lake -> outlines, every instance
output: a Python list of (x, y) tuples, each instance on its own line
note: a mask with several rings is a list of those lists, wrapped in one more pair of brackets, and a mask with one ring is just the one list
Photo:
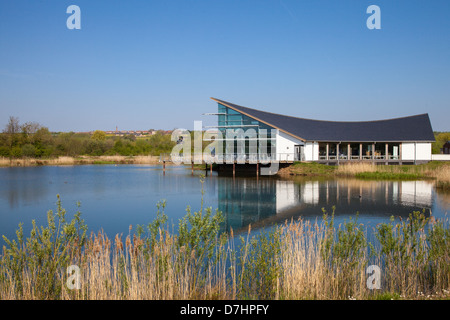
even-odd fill
[[(46, 225), (46, 212), (51, 209), (56, 211), (56, 194), (61, 195), (62, 205), (68, 212), (69, 218), (79, 209), (90, 231), (97, 232), (102, 229), (112, 238), (118, 233), (128, 234), (129, 226), (147, 224), (155, 218), (157, 210), (156, 203), (166, 200), (165, 212), (175, 227), (185, 214), (188, 204), (194, 212), (200, 208), (202, 186), (199, 176), (205, 172), (198, 169), (193, 176), (189, 167), (168, 166), (163, 173), (161, 166), (141, 165), (85, 165), (81, 166), (53, 166), (0, 168), (0, 234), (14, 239), (18, 223), (23, 222), (25, 233), (28, 237), (33, 218), (39, 225)], [(436, 191), (431, 181), (369, 181), (353, 179), (321, 179), (315, 178), (287, 179), (272, 177), (226, 177), (208, 173), (203, 182), (204, 206), (222, 211), (226, 219), (225, 227), (237, 233), (246, 231), (250, 223), (254, 231), (292, 218), (319, 219), (323, 216), (322, 208), (331, 213), (334, 205), (336, 223), (340, 223), (359, 212), (359, 221), (370, 226), (389, 221), (391, 216), (405, 218), (413, 211), (421, 210), (438, 218), (443, 218), (450, 207), (450, 194)], [(81, 207), (77, 209), (77, 202), (81, 202)]]

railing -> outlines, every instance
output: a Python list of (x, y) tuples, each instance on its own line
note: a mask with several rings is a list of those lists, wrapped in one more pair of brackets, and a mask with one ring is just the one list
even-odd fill
[(450, 161), (450, 154), (432, 154), (431, 156), (431, 160), (438, 161)]
[(340, 161), (341, 160), (357, 160), (355, 161), (362, 160), (400, 160), (400, 157), (397, 155), (387, 155), (389, 156), (381, 155), (373, 155), (375, 156), (369, 155), (363, 155), (361, 156), (357, 155), (352, 155), (349, 157), (346, 155), (342, 155), (338, 156), (334, 155), (329, 155), (328, 157), (323, 155), (319, 155), (319, 160), (323, 161), (324, 160), (338, 160), (338, 157)]
[[(182, 154), (167, 154), (160, 154), (160, 162), (166, 161), (167, 162), (182, 163), (189, 164), (193, 162), (197, 164), (202, 163), (262, 163), (283, 162), (287, 163), (297, 161), (305, 161), (304, 155), (291, 153), (275, 153), (270, 155), (266, 154), (253, 153), (247, 154), (223, 154), (219, 155), (199, 154), (184, 155)], [(330, 156), (319, 155), (319, 161), (336, 161), (341, 160), (345, 161), (374, 160), (401, 160), (400, 156), (390, 155), (387, 156), (383, 155), (361, 155), (363, 156), (355, 155), (350, 156), (344, 155), (337, 156), (335, 155), (328, 155)]]
[(269, 155), (256, 153), (246, 154), (223, 154), (219, 155), (197, 154), (186, 155), (180, 154), (169, 154), (165, 153), (160, 155), (159, 162), (169, 162), (190, 164), (192, 162), (197, 164), (200, 163), (263, 163), (284, 162), (305, 161), (303, 156), (291, 153), (277, 153)]

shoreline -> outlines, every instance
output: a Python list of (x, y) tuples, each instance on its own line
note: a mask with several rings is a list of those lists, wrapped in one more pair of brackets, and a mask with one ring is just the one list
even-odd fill
[(434, 180), (436, 183), (436, 187), (446, 190), (450, 189), (450, 163), (441, 161), (432, 161), (426, 164), (414, 165), (389, 166), (363, 163), (345, 164), (338, 166), (332, 166), (314, 163), (295, 163), (288, 167), (280, 169), (277, 175), (281, 177), (296, 177), (300, 176), (319, 177), (351, 177), (366, 180)]
[[(416, 165), (388, 166), (361, 163), (347, 164), (339, 166), (333, 166), (315, 163), (295, 163), (289, 167), (281, 168), (276, 175), (281, 178), (302, 176), (313, 177), (351, 177), (369, 180), (415, 180), (420, 179), (435, 180), (437, 188), (450, 189), (450, 163), (439, 161), (432, 161), (426, 164)], [(137, 164), (162, 165), (158, 156), (126, 156), (114, 155), (112, 156), (80, 156), (76, 157), (62, 156), (55, 158), (42, 159), (36, 158), (28, 158), (12, 159), (0, 157), (0, 167), (23, 167), (46, 166), (86, 165), (119, 164)], [(194, 170), (204, 170), (202, 165), (194, 165)], [(166, 166), (173, 166), (176, 164), (167, 161)]]
[(18, 159), (0, 158), (0, 167), (22, 167), (45, 166), (54, 166), (77, 165), (106, 164), (159, 164), (159, 156), (80, 156), (76, 157), (62, 156), (61, 157), (44, 159), (34, 158), (26, 158)]

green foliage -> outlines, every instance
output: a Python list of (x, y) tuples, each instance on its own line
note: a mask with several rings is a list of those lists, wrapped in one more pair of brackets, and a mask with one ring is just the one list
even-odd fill
[(36, 155), (36, 147), (34, 145), (30, 144), (26, 144), (22, 146), (21, 151), (23, 156), (26, 157), (35, 157)]
[(14, 158), (18, 158), (22, 157), (22, 150), (20, 146), (15, 146), (11, 148), (10, 153), (11, 157)]
[(381, 253), (387, 257), (386, 262), (387, 265), (392, 264), (401, 266), (402, 269), (406, 269), (410, 264), (413, 258), (419, 259), (420, 260), (424, 258), (424, 248), (420, 240), (421, 234), (423, 233), (428, 221), (424, 214), (418, 211), (416, 211), (410, 214), (407, 220), (395, 225), (393, 223), (393, 218), (391, 218), (391, 224), (383, 223), (377, 226), (376, 231), (376, 236), (381, 245)]
[(357, 213), (355, 220), (350, 216), (349, 221), (345, 221), (343, 228), (339, 227), (337, 233), (337, 240), (333, 248), (333, 255), (334, 263), (339, 264), (341, 268), (352, 269), (358, 266), (358, 265), (364, 258), (366, 254), (367, 243), (365, 233), (363, 229), (363, 225), (357, 223), (358, 215)]
[(0, 146), (0, 157), (10, 157), (10, 149), (8, 147), (4, 146)]
[(96, 130), (92, 135), (91, 139), (98, 141), (102, 141), (106, 140), (106, 134), (105, 132), (100, 130)]
[(323, 218), (323, 222), (325, 226), (325, 233), (321, 243), (320, 250), (322, 258), (328, 267), (327, 269), (331, 276), (335, 277), (339, 284), (338, 289), (340, 296), (353, 296), (353, 286), (344, 285), (350, 283), (356, 283), (361, 270), (367, 266), (369, 249), (373, 250), (373, 246), (367, 240), (363, 225), (358, 223), (358, 212), (355, 218), (351, 217), (336, 229), (334, 220), (335, 208), (334, 207), (330, 218), (324, 208), (322, 209), (324, 213)]
[(103, 155), (119, 155), (126, 156), (149, 155), (159, 156), (162, 153), (170, 153), (175, 143), (171, 141), (171, 135), (161, 131), (153, 135), (138, 138), (131, 134), (123, 136), (107, 136), (105, 132), (97, 129), (93, 134), (68, 132), (51, 133), (47, 128), (43, 127), (36, 123), (27, 123), (20, 125), (17, 118), (11, 117), (9, 122), (3, 131), (0, 135), (0, 157), (20, 158), (25, 157), (45, 158), (63, 156), (70, 156), (74, 157), (82, 155), (98, 156)]
[(432, 143), (432, 153), (435, 154), (439, 154), (441, 149), (446, 142), (449, 141), (450, 141), (450, 132), (436, 132), (434, 133), (436, 141)]
[[(162, 241), (162, 237), (167, 226), (167, 222), (168, 218), (164, 211), (166, 206), (166, 202), (167, 201), (163, 200), (157, 203), (157, 214), (155, 219), (150, 223), (147, 226), (148, 235), (147, 240), (147, 247), (151, 253), (155, 252), (154, 251), (155, 245), (158, 241)], [(140, 239), (144, 234), (144, 226), (137, 225), (136, 232), (137, 235)]]
[(429, 246), (428, 253), (428, 258), (430, 270), (429, 270), (436, 287), (444, 287), (450, 283), (450, 264), (448, 263), (450, 260), (450, 229), (442, 220), (434, 221), (434, 219), (427, 235), (427, 242)]
[[(190, 297), (200, 297), (205, 287), (218, 285), (210, 277), (219, 274), (227, 279), (220, 284), (225, 293), (237, 299), (279, 299), (280, 295), (289, 294), (282, 291), (288, 266), (282, 262), (290, 252), (285, 250), (292, 238), (287, 237), (286, 226), (273, 226), (269, 231), (261, 230), (252, 235), (250, 226), (246, 240), (241, 236), (240, 248), (235, 250), (233, 231), (230, 238), (221, 228), (224, 218), (220, 211), (213, 212), (211, 208), (204, 208), (203, 197), (204, 177), (201, 177), (202, 197), (200, 209), (194, 213), (188, 206), (186, 215), (178, 221), (178, 228), (174, 234), (170, 233), (165, 212), (166, 204), (164, 200), (158, 203), (156, 218), (147, 225), (137, 225), (133, 239), (127, 237), (125, 248), (116, 241), (116, 250), (106, 251), (117, 263), (118, 294), (123, 298), (127, 298), (135, 280), (130, 275), (131, 267), (138, 273), (151, 271), (155, 281), (150, 290), (176, 290), (172, 284), (188, 287)], [(336, 208), (333, 206), (331, 216), (323, 209), (323, 225), (314, 227), (316, 234), (307, 232), (305, 236), (317, 237), (320, 251), (319, 262), (314, 268), (323, 268), (323, 276), (316, 279), (318, 286), (322, 281), (332, 283), (327, 294), (333, 297), (344, 298), (363, 295), (372, 299), (397, 299), (403, 297), (417, 297), (417, 292), (434, 292), (447, 290), (450, 282), (450, 230), (447, 222), (426, 217), (424, 212), (412, 212), (408, 218), (397, 223), (392, 217), (391, 222), (378, 224), (374, 230), (377, 241), (376, 246), (368, 242), (364, 226), (358, 222), (358, 214), (336, 227), (334, 217)], [(40, 299), (60, 299), (65, 281), (65, 269), (72, 264), (81, 265), (93, 257), (97, 259), (94, 242), (86, 237), (87, 228), (78, 211), (69, 222), (59, 196), (57, 196), (57, 210), (47, 212), (47, 225), (39, 227), (33, 220), (30, 236), (25, 238), (21, 223), (16, 232), (16, 239), (12, 240), (3, 237), (6, 243), (0, 261), (0, 288), (11, 288), (16, 297), (31, 296), (25, 289), (33, 285), (33, 297)], [(381, 268), (382, 290), (368, 293), (364, 277), (369, 258), (373, 258)], [(104, 279), (105, 287), (111, 287), (109, 279)], [(142, 268), (151, 265), (151, 269)]]
[(191, 286), (195, 292), (195, 288), (204, 283), (208, 268), (217, 263), (220, 255), (223, 253), (220, 248), (223, 244), (226, 237), (221, 232), (221, 225), (224, 221), (224, 217), (220, 211), (216, 210), (214, 214), (211, 207), (203, 208), (203, 189), (204, 177), (202, 176), (200, 181), (202, 185), (202, 192), (201, 205), (198, 211), (192, 212), (188, 205), (185, 216), (179, 220), (176, 232), (177, 236), (174, 239), (173, 246), (169, 246), (167, 241), (170, 241), (167, 222), (168, 218), (164, 211), (166, 204), (165, 199), (157, 203), (157, 214), (155, 219), (146, 226), (138, 225), (135, 232), (137, 239), (145, 238), (139, 249), (144, 255), (146, 261), (151, 257), (156, 260), (155, 264), (157, 267), (156, 277), (162, 281), (170, 263), (174, 264), (176, 269), (181, 273), (188, 269), (192, 270), (190, 287)]
[(374, 179), (391, 180), (389, 179), (396, 180), (413, 180), (420, 179), (420, 175), (413, 173), (405, 173), (408, 172), (408, 168), (405, 166), (400, 168), (405, 172), (403, 173), (381, 172), (364, 172), (358, 173), (355, 175), (357, 178), (368, 179)]
[(297, 174), (304, 175), (322, 175), (333, 174), (336, 170), (337, 166), (331, 166), (314, 162), (309, 163), (305, 162), (294, 162), (292, 166), (293, 171)]
[(81, 248), (85, 245), (86, 237), (87, 227), (81, 217), (81, 213), (78, 211), (70, 222), (66, 222), (66, 210), (62, 208), (60, 196), (58, 194), (57, 199), (57, 211), (55, 214), (51, 209), (47, 214), (47, 227), (42, 226), (39, 228), (34, 220), (32, 222), (32, 229), (28, 238), (24, 238), (22, 223), (16, 232), (17, 240), (9, 240), (6, 236), (2, 236), (9, 248), (4, 248), (4, 254), (2, 258), (1, 264), (9, 269), (13, 277), (18, 285), (15, 289), (20, 297), (23, 286), (22, 287), (22, 277), (27, 274), (31, 276), (36, 286), (35, 289), (36, 293), (40, 299), (58, 299), (62, 289), (61, 270), (66, 270), (72, 260), (81, 253)]
[(252, 237), (250, 241), (245, 241), (241, 236), (241, 253), (239, 257), (239, 266), (242, 271), (239, 278), (240, 290), (240, 299), (274, 299), (277, 291), (277, 284), (282, 272), (280, 261), (282, 245), (282, 232), (281, 228), (277, 227), (269, 232), (263, 230), (261, 234)]
[(187, 255), (184, 256), (190, 260), (184, 259), (183, 264), (189, 263), (193, 265), (194, 273), (193, 285), (195, 288), (208, 266), (215, 260), (212, 260), (217, 246), (220, 240), (220, 227), (224, 220), (222, 213), (218, 210), (212, 215), (212, 208), (203, 208), (203, 201), (204, 189), (203, 191), (204, 175), (201, 179), (202, 188), (201, 193), (202, 194), (200, 210), (193, 213), (188, 205), (187, 209), (187, 213), (183, 218), (179, 220), (178, 231), (178, 236), (177, 247)]

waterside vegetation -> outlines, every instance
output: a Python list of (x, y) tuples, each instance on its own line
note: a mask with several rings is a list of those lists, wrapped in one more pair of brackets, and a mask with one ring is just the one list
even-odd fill
[[(354, 217), (337, 226), (334, 220), (334, 210), (330, 213), (323, 210), (323, 217), (321, 221), (294, 220), (254, 233), (249, 225), (247, 234), (234, 235), (233, 230), (225, 231), (221, 228), (224, 217), (221, 212), (203, 207), (203, 199), (198, 211), (194, 212), (188, 207), (186, 216), (178, 221), (178, 226), (170, 225), (164, 212), (165, 201), (158, 203), (156, 219), (147, 225), (129, 226), (128, 236), (116, 235), (112, 240), (104, 232), (90, 233), (78, 210), (70, 222), (58, 196), (56, 212), (48, 211), (47, 226), (37, 226), (34, 222), (30, 235), (26, 237), (21, 225), (16, 233), (17, 239), (4, 238), (5, 244), (0, 259), (0, 299), (75, 299), (88, 300), (111, 299), (346, 299), (450, 299), (450, 231), (448, 219), (438, 220), (413, 211), (407, 220), (379, 224), (370, 231)], [(373, 288), (367, 269), (370, 265), (380, 266), (380, 289)], [(79, 269), (79, 278), (72, 278), (67, 267), (76, 265)], [(374, 233), (376, 242), (369, 242), (369, 233)]]
[(89, 158), (104, 156), (112, 157), (110, 161), (115, 161), (113, 155), (125, 160), (129, 160), (137, 156), (158, 156), (162, 153), (169, 153), (175, 144), (171, 139), (171, 135), (164, 131), (156, 131), (150, 135), (136, 136), (132, 134), (120, 135), (108, 135), (104, 132), (99, 130), (89, 133), (61, 132), (50, 132), (49, 129), (33, 122), (20, 124), (18, 119), (10, 116), (8, 124), (0, 135), (0, 165), (4, 166), (15, 165), (35, 165), (60, 162), (65, 163), (69, 161), (81, 164), (87, 162)]
[(288, 175), (295, 176), (316, 176), (339, 177), (354, 177), (364, 179), (379, 180), (409, 180), (428, 179), (436, 181), (436, 187), (446, 189), (450, 189), (450, 163), (438, 161), (432, 161), (426, 164), (414, 165), (378, 165), (371, 163), (360, 162), (347, 164), (342, 164), (338, 166), (331, 166), (323, 164), (313, 163), (307, 163), (297, 162), (290, 166), (280, 170), (279, 175), (284, 176)]

